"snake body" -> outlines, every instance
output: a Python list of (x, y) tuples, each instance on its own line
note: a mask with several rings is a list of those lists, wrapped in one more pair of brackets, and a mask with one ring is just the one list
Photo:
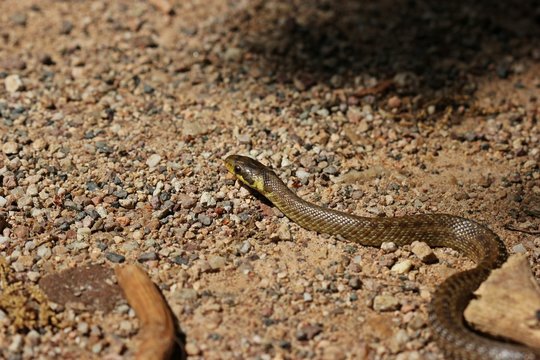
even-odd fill
[(225, 161), (226, 168), (243, 183), (262, 194), (288, 217), (303, 228), (333, 235), (339, 235), (350, 241), (369, 246), (379, 246), (384, 242), (393, 242), (398, 245), (410, 244), (414, 241), (422, 241), (431, 246), (453, 248), (476, 262), (476, 267), (450, 276), (434, 292), (430, 306), (429, 318), (437, 344), (447, 357), (457, 359), (540, 359), (539, 351), (518, 345), (496, 341), (482, 336), (470, 330), (464, 322), (463, 313), (475, 290), (488, 276), (492, 269), (499, 267), (507, 259), (507, 251), (501, 239), (488, 228), (474, 221), (461, 217), (444, 214), (432, 214), (387, 218), (373, 218), (357, 216), (315, 205), (303, 200), (287, 187), (272, 170), (253, 159), (238, 155), (231, 155)]

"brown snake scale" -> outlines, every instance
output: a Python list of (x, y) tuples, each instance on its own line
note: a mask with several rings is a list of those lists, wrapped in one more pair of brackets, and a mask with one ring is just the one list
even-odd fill
[(387, 218), (381, 217), (375, 218), (361, 217), (321, 207), (310, 203), (300, 198), (287, 187), (272, 170), (250, 158), (233, 154), (225, 160), (227, 169), (245, 184), (261, 193), (288, 217), (303, 228), (333, 235), (339, 235), (350, 241), (369, 246), (379, 246), (384, 242), (391, 241), (398, 245), (410, 244), (414, 241), (422, 241), (431, 246), (453, 248), (476, 262), (476, 268), (454, 274), (445, 280), (434, 292), (430, 306), (429, 322), (436, 341), (447, 357), (457, 359), (540, 359), (540, 350), (493, 340), (471, 331), (464, 322), (463, 313), (475, 290), (488, 276), (492, 269), (499, 267), (507, 259), (507, 251), (501, 239), (488, 228), (472, 220), (445, 214), (432, 214)]

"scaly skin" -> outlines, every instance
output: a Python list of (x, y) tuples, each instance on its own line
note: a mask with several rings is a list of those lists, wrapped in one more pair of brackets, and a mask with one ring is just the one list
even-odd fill
[(507, 259), (507, 251), (501, 239), (488, 228), (472, 220), (445, 214), (432, 214), (387, 218), (373, 218), (361, 217), (321, 207), (307, 202), (300, 198), (288, 188), (273, 171), (255, 160), (244, 156), (232, 155), (225, 160), (226, 168), (243, 183), (262, 194), (285, 214), (290, 219), (306, 229), (333, 235), (339, 235), (350, 241), (369, 246), (379, 246), (384, 242), (392, 241), (398, 245), (410, 244), (415, 241), (422, 241), (431, 246), (449, 247), (460, 252), (475, 261), (476, 268), (452, 275), (441, 284), (435, 292), (430, 306), (429, 319), (437, 343), (447, 357), (457, 359), (540, 359), (540, 350), (491, 340), (469, 330), (463, 320), (463, 313), (474, 292), (487, 277), (492, 270), (500, 266)]

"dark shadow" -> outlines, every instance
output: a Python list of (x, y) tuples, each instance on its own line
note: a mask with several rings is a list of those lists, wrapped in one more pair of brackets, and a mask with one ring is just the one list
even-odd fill
[(186, 335), (181, 328), (179, 320), (170, 307), (168, 303), (163, 295), (160, 290), (160, 293), (164, 301), (167, 306), (170, 313), (172, 315), (175, 333), (175, 345), (171, 354), (170, 359), (184, 360), (188, 358), (185, 348), (187, 336)]
[(237, 12), (234, 17), (227, 19), (241, 48), (257, 55), (255, 61), (265, 75), (278, 82), (291, 83), (301, 89), (320, 84), (335, 88), (356, 89), (370, 86), (370, 76), (382, 80), (395, 78), (402, 82), (395, 90), (402, 94), (427, 98), (447, 97), (459, 102), (475, 91), (474, 77), (490, 75), (505, 78), (512, 76), (515, 59), (522, 60), (540, 56), (531, 52), (540, 37), (540, 2), (532, 0), (524, 1), (471, 1), (405, 0), (362, 1), (358, 0), (324, 1), (295, 1), (293, 6), (289, 1), (261, 1), (251, 3)]

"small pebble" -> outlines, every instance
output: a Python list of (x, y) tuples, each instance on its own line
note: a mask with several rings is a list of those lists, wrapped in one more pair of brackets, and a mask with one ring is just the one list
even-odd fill
[(239, 252), (243, 254), (247, 254), (250, 251), (251, 247), (251, 243), (247, 240), (245, 240), (241, 245), (239, 248)]
[(279, 227), (276, 233), (272, 235), (271, 236), (272, 239), (276, 239), (276, 238), (282, 241), (290, 241), (292, 238), (290, 230), (289, 225), (285, 223), (282, 223)]
[(389, 253), (395, 252), (397, 249), (397, 247), (395, 243), (393, 242), (384, 242), (381, 244), (381, 248), (384, 252)]
[(138, 261), (141, 262), (157, 260), (158, 258), (158, 256), (156, 252), (148, 252), (140, 255), (139, 254)]
[(150, 155), (146, 162), (147, 166), (151, 168), (155, 168), (159, 163), (161, 160), (161, 156), (157, 154)]
[(37, 255), (41, 258), (48, 259), (51, 255), (52, 253), (50, 247), (49, 247), (46, 245), (41, 245), (37, 250)]
[(517, 254), (520, 253), (526, 253), (527, 251), (523, 244), (521, 243), (518, 244), (512, 247), (512, 251)]
[(403, 274), (407, 273), (411, 270), (412, 266), (412, 262), (409, 260), (407, 259), (393, 265), (391, 269), (391, 271), (396, 273), (399, 274)]
[(376, 311), (393, 311), (398, 309), (400, 304), (398, 299), (393, 296), (389, 295), (378, 295), (374, 298), (373, 305), (373, 309)]
[(237, 137), (237, 138), (240, 144), (250, 144), (251, 142), (251, 136), (247, 134), (242, 134)]
[(213, 219), (208, 216), (204, 214), (200, 214), (198, 215), (198, 219), (204, 226), (208, 226), (212, 224), (213, 220)]
[(81, 334), (85, 335), (88, 334), (90, 328), (87, 322), (81, 322), (77, 324), (77, 331)]
[(296, 336), (297, 340), (302, 341), (310, 340), (314, 338), (316, 335), (320, 334), (323, 330), (322, 326), (318, 324), (311, 324), (309, 325), (303, 326), (303, 327), (298, 330), (297, 329)]
[(189, 195), (185, 194), (179, 194), (178, 196), (178, 200), (180, 204), (183, 209), (189, 209), (193, 207), (197, 202), (197, 200), (193, 197)]
[(420, 242), (416, 241), (411, 244), (411, 251), (423, 262), (427, 264), (431, 264), (436, 262), (438, 261), (437, 257), (431, 248), (424, 242)]
[(39, 272), (32, 271), (28, 271), (27, 274), (28, 279), (32, 282), (37, 282), (40, 278), (41, 277)]
[(471, 198), (470, 197), (469, 194), (463, 191), (457, 191), (457, 192), (453, 194), (454, 199), (457, 201), (467, 200)]
[(23, 336), (20, 334), (16, 334), (12, 336), (10, 345), (8, 347), (8, 351), (13, 352), (18, 352), (21, 348), (23, 344)]
[(216, 200), (212, 195), (210, 192), (203, 192), (201, 195), (200, 200), (199, 198), (200, 203), (209, 207), (212, 207), (216, 205)]
[(20, 91), (24, 89), (24, 85), (21, 79), (18, 75), (9, 75), (4, 79), (4, 83), (6, 90), (10, 93), (14, 93), (18, 91)]
[(91, 350), (94, 354), (98, 354), (102, 351), (103, 347), (103, 345), (99, 342), (92, 346)]
[(348, 283), (349, 285), (352, 289), (357, 290), (361, 288), (362, 286), (362, 282), (360, 279), (360, 278), (355, 276), (350, 279)]
[(323, 169), (323, 172), (330, 175), (334, 175), (338, 173), (338, 169), (335, 166), (331, 165), (326, 167)]
[(388, 98), (388, 106), (393, 109), (401, 106), (401, 100), (400, 98), (396, 96), (392, 96), (389, 100)]
[(309, 173), (304, 170), (300, 169), (299, 168), (296, 172), (296, 176), (300, 181), (305, 182), (307, 181), (310, 175)]
[(224, 59), (228, 61), (235, 62), (236, 62), (240, 61), (243, 55), (243, 53), (241, 49), (236, 47), (231, 47), (227, 48), (224, 54)]
[(226, 260), (225, 258), (221, 256), (213, 255), (208, 258), (208, 263), (213, 270), (218, 270), (222, 268), (226, 265)]
[(201, 351), (199, 347), (197, 345), (192, 342), (188, 342), (185, 346), (185, 350), (187, 354), (187, 355), (194, 356), (199, 355)]
[(116, 253), (110, 252), (106, 252), (105, 255), (106, 258), (110, 261), (114, 263), (122, 263), (125, 261), (125, 257), (122, 255)]
[(14, 142), (8, 141), (2, 145), (2, 150), (4, 154), (8, 155), (12, 155), (17, 154), (19, 150), (19, 146), (18, 144)]

